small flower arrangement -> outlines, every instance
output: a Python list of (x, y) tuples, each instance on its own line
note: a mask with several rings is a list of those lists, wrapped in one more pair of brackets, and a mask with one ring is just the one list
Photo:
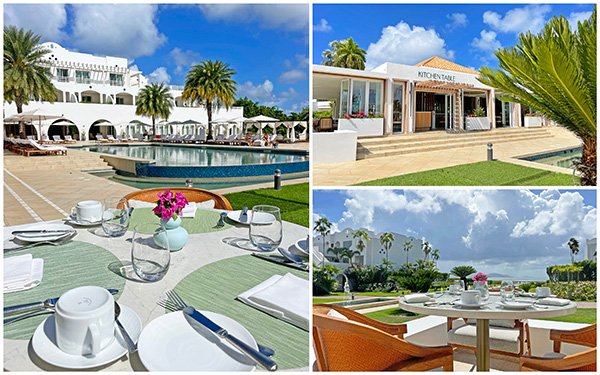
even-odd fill
[(481, 283), (485, 283), (489, 280), (488, 279), (487, 275), (482, 272), (478, 272), (472, 279), (473, 281)]
[(368, 116), (363, 112), (361, 110), (361, 112), (350, 114), (345, 114), (344, 117), (345, 119), (358, 118), (365, 118)]
[(467, 117), (486, 117), (486, 113), (485, 111), (482, 107), (478, 107), (474, 109), (472, 113), (468, 114)]
[(176, 220), (181, 213), (182, 209), (188, 204), (188, 202), (184, 195), (180, 192), (173, 194), (170, 190), (166, 190), (162, 193), (157, 194), (158, 199), (156, 202), (157, 206), (153, 209), (153, 213), (157, 216), (162, 220), (167, 221), (172, 218), (172, 219)]
[(541, 113), (537, 112), (530, 112), (532, 113), (527, 113), (523, 116), (528, 117), (541, 117), (542, 115)]

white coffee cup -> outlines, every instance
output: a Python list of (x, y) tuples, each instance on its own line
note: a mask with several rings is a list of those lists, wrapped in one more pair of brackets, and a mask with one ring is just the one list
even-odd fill
[(536, 287), (536, 296), (539, 297), (549, 297), (551, 294), (551, 289), (548, 287)]
[(95, 222), (99, 222), (102, 218), (103, 210), (102, 203), (98, 201), (90, 200), (78, 202), (76, 206), (71, 210), (71, 216), (78, 221)]
[(83, 286), (68, 291), (61, 296), (56, 305), (55, 323), (57, 346), (64, 352), (75, 355), (94, 356), (113, 342), (115, 335), (114, 299), (107, 289), (95, 286)]
[(466, 291), (462, 291), (461, 294), (461, 303), (466, 304), (473, 305), (480, 304), (481, 299), (481, 295), (479, 291), (475, 290), (468, 290)]

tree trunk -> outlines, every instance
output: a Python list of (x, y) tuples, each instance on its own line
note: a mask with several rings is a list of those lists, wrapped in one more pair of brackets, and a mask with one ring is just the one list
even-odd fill
[(153, 139), (156, 135), (156, 131), (155, 120), (154, 116), (151, 117), (152, 121), (152, 137)]
[(206, 107), (208, 119), (208, 131), (207, 140), (211, 140), (213, 139), (212, 126), (212, 102), (208, 100), (206, 102)]
[[(26, 130), (24, 121), (19, 121), (19, 138), (24, 139), (26, 138)], [(17, 109), (17, 113), (20, 114), (23, 112), (23, 104), (21, 100), (16, 98), (15, 102)], [(41, 135), (38, 135), (40, 139), (41, 139)]]
[(583, 145), (581, 161), (576, 167), (576, 171), (580, 173), (582, 186), (596, 186), (596, 181), (597, 173), (596, 169), (597, 161), (597, 142), (596, 138), (591, 137), (583, 138)]

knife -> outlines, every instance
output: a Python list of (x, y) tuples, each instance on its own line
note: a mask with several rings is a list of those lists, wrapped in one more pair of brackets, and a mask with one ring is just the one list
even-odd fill
[[(221, 327), (191, 306), (188, 306), (183, 309), (183, 312), (207, 328), (218, 336), (226, 340), (244, 354), (258, 364), (259, 364), (269, 371), (277, 371), (277, 364), (272, 360), (252, 347), (228, 333), (225, 329)], [(192, 324), (192, 328), (197, 329)]]
[(12, 235), (25, 234), (40, 233), (38, 234), (53, 233), (66, 233), (74, 231), (69, 229), (59, 230), (47, 230), (43, 229), (45, 230), (20, 230), (14, 231), (13, 230)]
[[(27, 311), (38, 309), (50, 309), (54, 308), (57, 302), (60, 297), (56, 297), (54, 298), (50, 298), (43, 301), (24, 304), (10, 306), (4, 307), (3, 312), (4, 315), (11, 315)], [(117, 289), (106, 289), (113, 295), (117, 294), (120, 291)]]
[(240, 222), (246, 222), (248, 221), (248, 217), (247, 214), (248, 208), (247, 206), (243, 206), (239, 219)]
[(307, 264), (299, 263), (288, 262), (283, 258), (278, 256), (272, 255), (268, 255), (257, 253), (252, 253), (251, 255), (264, 260), (281, 265), (308, 272), (309, 268)]

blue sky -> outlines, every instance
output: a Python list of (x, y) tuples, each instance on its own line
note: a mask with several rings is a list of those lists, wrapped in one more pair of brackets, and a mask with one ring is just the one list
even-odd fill
[(493, 51), (501, 47), (514, 46), (519, 33), (529, 31), (538, 32), (549, 18), (562, 14), (576, 25), (576, 21), (590, 16), (593, 4), (537, 4), (533, 5), (519, 4), (373, 4), (315, 4), (313, 10), (313, 62), (317, 64), (322, 62), (321, 52), (328, 48), (329, 41), (345, 39), (351, 37), (363, 48), (367, 51), (367, 68), (373, 68), (385, 62), (394, 62), (412, 65), (435, 55), (451, 60), (461, 65), (478, 69), (481, 65), (497, 66), (497, 60), (493, 55)]
[(480, 271), (501, 273), (520, 278), (532, 278), (545, 279), (545, 268), (550, 265), (570, 263), (569, 249), (564, 245), (573, 236), (581, 242), (581, 251), (577, 259), (582, 259), (585, 240), (596, 237), (596, 190), (546, 190), (448, 189), (426, 190), (351, 189), (346, 190), (314, 190), (313, 195), (313, 218), (326, 217), (332, 222), (337, 230), (367, 228), (378, 233), (390, 231), (419, 238), (425, 237), (441, 254), (439, 268), (445, 272), (457, 265), (470, 264)]
[(309, 24), (307, 4), (275, 4), (259, 5), (221, 4), (215, 5), (87, 4), (66, 5), (62, 4), (5, 4), (4, 23), (32, 29), (43, 37), (43, 41), (54, 41), (67, 48), (93, 54), (127, 57), (130, 65), (135, 65), (153, 80), (179, 85), (184, 83), (186, 73), (191, 65), (206, 59), (218, 59), (229, 63), (237, 73), (234, 77), (238, 84), (238, 96), (246, 96), (268, 106), (275, 105), (287, 111), (300, 111), (308, 102), (308, 32)]

